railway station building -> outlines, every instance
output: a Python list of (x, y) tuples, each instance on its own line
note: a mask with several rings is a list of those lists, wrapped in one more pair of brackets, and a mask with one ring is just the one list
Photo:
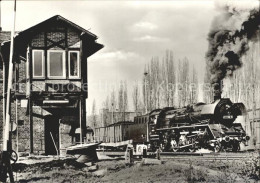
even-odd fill
[[(87, 59), (92, 55), (104, 47), (96, 42), (99, 37), (61, 16), (57, 15), (50, 18), (38, 24), (16, 34), (14, 41), (14, 59), (13, 80), (11, 104), (12, 140), (13, 149), (19, 152), (25, 152), (38, 154), (53, 155), (59, 154), (62, 150), (74, 143), (75, 132), (80, 128), (81, 139), (84, 140), (86, 129), (86, 100), (88, 96)], [(8, 71), (10, 48), (10, 32), (0, 32), (1, 46), (1, 69), (1, 76), (0, 89), (2, 94), (0, 100), (0, 144), (2, 144), (3, 120), (5, 113), (3, 105), (6, 97), (6, 92), (8, 76)]]

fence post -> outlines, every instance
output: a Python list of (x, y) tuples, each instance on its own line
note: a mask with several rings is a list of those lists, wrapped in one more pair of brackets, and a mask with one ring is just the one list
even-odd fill
[(159, 161), (160, 159), (160, 148), (158, 148), (156, 152), (156, 157)]
[(132, 147), (128, 145), (125, 153), (125, 162), (126, 164), (130, 164), (133, 163), (133, 148)]
[(147, 156), (147, 149), (144, 148), (143, 151), (143, 158), (146, 158)]

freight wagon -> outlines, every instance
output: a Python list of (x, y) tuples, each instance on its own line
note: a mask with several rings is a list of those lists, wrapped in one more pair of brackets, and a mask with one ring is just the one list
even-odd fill
[(95, 128), (94, 131), (94, 142), (113, 143), (120, 142), (129, 140), (133, 140), (134, 143), (146, 143), (148, 139), (147, 138), (148, 130), (147, 125), (148, 127), (148, 121), (149, 117), (148, 115), (145, 115), (141, 116), (137, 116), (134, 118), (134, 122), (129, 121), (119, 122), (109, 125), (110, 126)]

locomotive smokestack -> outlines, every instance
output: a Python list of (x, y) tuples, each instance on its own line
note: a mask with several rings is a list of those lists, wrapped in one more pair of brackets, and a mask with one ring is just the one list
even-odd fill
[(213, 94), (214, 92), (214, 101), (215, 101), (219, 99), (221, 99), (221, 95), (223, 86), (223, 83), (221, 79), (220, 81), (216, 83), (213, 85), (214, 89)]

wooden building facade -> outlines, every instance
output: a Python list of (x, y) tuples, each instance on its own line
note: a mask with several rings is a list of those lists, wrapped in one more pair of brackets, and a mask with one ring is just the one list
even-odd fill
[[(86, 100), (88, 96), (87, 62), (87, 58), (99, 50), (104, 46), (96, 42), (97, 36), (66, 19), (57, 15), (26, 30), (18, 33), (15, 37), (14, 42), (14, 67), (11, 110), (11, 122), (13, 122), (13, 148), (21, 152), (26, 152), (50, 155), (56, 154), (66, 147), (72, 145), (75, 132), (77, 128), (81, 128), (82, 140), (85, 136), (86, 124)], [(1, 69), (3, 82), (0, 85), (1, 90), (6, 92), (9, 56), (10, 52), (10, 41), (4, 41), (1, 46)], [(0, 123), (0, 144), (2, 140), (3, 123)], [(3, 95), (1, 99), (1, 110), (3, 110), (3, 99), (7, 95)], [(0, 112), (0, 119), (3, 119), (4, 111)]]

